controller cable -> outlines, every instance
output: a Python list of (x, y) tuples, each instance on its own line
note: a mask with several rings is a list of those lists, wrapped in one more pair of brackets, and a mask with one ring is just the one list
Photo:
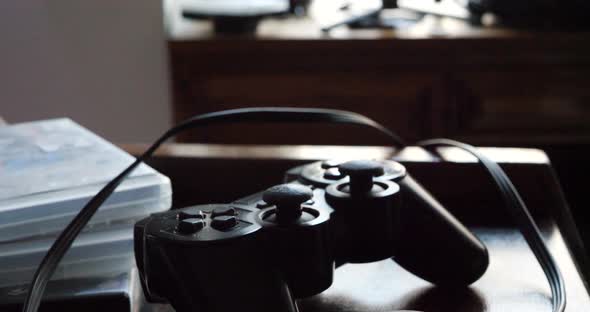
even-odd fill
[(491, 160), (476, 148), (470, 145), (449, 139), (431, 139), (419, 142), (415, 145), (430, 149), (442, 146), (448, 146), (461, 149), (471, 154), (478, 159), (485, 169), (492, 177), (501, 194), (505, 204), (514, 221), (516, 222), (527, 243), (533, 252), (544, 272), (548, 280), (550, 286), (552, 297), (553, 312), (563, 312), (566, 306), (565, 283), (555, 260), (548, 249), (543, 240), (541, 232), (521, 197), (509, 178), (497, 163)]
[[(37, 312), (47, 285), (53, 273), (61, 260), (79, 233), (98, 209), (114, 191), (117, 187), (136, 167), (152, 155), (162, 143), (179, 133), (186, 130), (206, 126), (212, 124), (246, 122), (258, 122), (337, 123), (348, 124), (373, 128), (385, 135), (400, 149), (406, 146), (401, 138), (378, 123), (362, 115), (346, 111), (329, 109), (260, 107), (254, 108), (233, 109), (197, 115), (169, 129), (130, 165), (101, 189), (80, 211), (61, 233), (49, 249), (38, 267), (28, 288), (22, 311), (27, 312)], [(492, 176), (502, 194), (505, 202), (542, 267), (550, 284), (552, 294), (553, 312), (563, 312), (565, 308), (565, 288), (562, 276), (554, 259), (545, 245), (539, 230), (518, 193), (502, 169), (495, 163), (480, 153), (475, 147), (458, 142), (444, 139), (438, 139), (419, 142), (419, 146), (430, 148), (441, 146), (454, 146), (465, 150), (475, 156)]]

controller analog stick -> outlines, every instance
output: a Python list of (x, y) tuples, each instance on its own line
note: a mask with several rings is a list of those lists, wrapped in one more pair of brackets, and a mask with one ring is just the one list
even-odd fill
[(384, 170), (383, 166), (380, 162), (367, 160), (355, 160), (344, 163), (339, 166), (339, 170), (342, 174), (350, 177), (350, 190), (351, 194), (363, 194), (372, 190), (373, 186), (373, 177), (384, 175)]
[(299, 219), (302, 214), (301, 204), (305, 203), (313, 197), (313, 191), (308, 187), (303, 185), (293, 184), (283, 184), (274, 186), (266, 190), (263, 194), (262, 199), (269, 204), (277, 206), (277, 221), (282, 224), (291, 223)]

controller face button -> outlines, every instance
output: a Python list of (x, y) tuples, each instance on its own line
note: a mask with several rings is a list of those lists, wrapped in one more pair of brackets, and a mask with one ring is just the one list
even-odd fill
[(184, 234), (193, 234), (199, 231), (204, 228), (206, 224), (205, 223), (202, 219), (196, 218), (188, 218), (183, 220), (182, 220), (178, 223), (177, 230), (179, 233)]
[(212, 227), (217, 230), (224, 231), (232, 228), (237, 225), (237, 221), (236, 217), (232, 216), (223, 215), (221, 216), (217, 216), (212, 219), (211, 223), (211, 227)]
[(200, 211), (199, 211), (196, 213), (191, 213), (183, 211), (180, 211), (177, 215), (177, 219), (181, 221), (187, 219), (204, 219), (205, 217), (205, 215)]
[(344, 177), (338, 168), (329, 168), (324, 172), (323, 177), (328, 180), (339, 180), (343, 178)]
[(218, 216), (234, 216), (236, 215), (236, 211), (235, 208), (231, 207), (227, 208), (217, 208), (213, 210), (211, 217), (214, 218)]

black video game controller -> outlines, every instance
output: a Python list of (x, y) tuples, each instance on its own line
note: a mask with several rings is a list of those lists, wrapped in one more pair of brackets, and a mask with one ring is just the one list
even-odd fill
[(297, 311), (296, 299), (320, 293), (332, 284), (334, 267), (346, 263), (365, 263), (391, 258), (410, 272), (437, 285), (467, 286), (483, 275), (489, 263), (486, 247), (408, 174), (402, 164), (392, 161), (317, 162), (288, 170), (285, 179), (290, 183), (275, 186), (229, 204), (200, 205), (153, 215), (137, 223), (135, 227), (135, 254), (144, 291), (150, 302), (170, 302), (178, 312), (201, 311)]

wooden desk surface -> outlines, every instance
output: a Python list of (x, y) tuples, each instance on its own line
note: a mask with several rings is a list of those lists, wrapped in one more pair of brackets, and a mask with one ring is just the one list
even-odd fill
[[(321, 294), (300, 301), (301, 312), (324, 311), (394, 311), (402, 309), (432, 312), (483, 311), (493, 312), (514, 311), (550, 311), (550, 290), (541, 269), (522, 237), (509, 220), (496, 191), (487, 176), (475, 161), (463, 153), (450, 149), (442, 150), (443, 159), (436, 159), (415, 148), (410, 148), (395, 156), (404, 163), (411, 174), (429, 190), (451, 211), (483, 240), (489, 248), (491, 260), (487, 273), (471, 287), (461, 290), (436, 288), (400, 268), (397, 264), (389, 260), (369, 264), (345, 265), (337, 270), (334, 285)], [(230, 201), (280, 182), (281, 175), (288, 168), (311, 160), (337, 156), (381, 158), (390, 156), (395, 151), (381, 147), (337, 147), (285, 146), (279, 147), (257, 146), (189, 145), (165, 145), (149, 163), (171, 177), (175, 196), (184, 197), (185, 204), (191, 199), (195, 202)], [(526, 149), (484, 149), (485, 153), (499, 162), (514, 182), (541, 228), (547, 243), (564, 276), (566, 283), (568, 311), (590, 311), (590, 298), (580, 273), (589, 269), (584, 252), (556, 178), (543, 151)], [(125, 149), (137, 154), (144, 147), (126, 144)]]

